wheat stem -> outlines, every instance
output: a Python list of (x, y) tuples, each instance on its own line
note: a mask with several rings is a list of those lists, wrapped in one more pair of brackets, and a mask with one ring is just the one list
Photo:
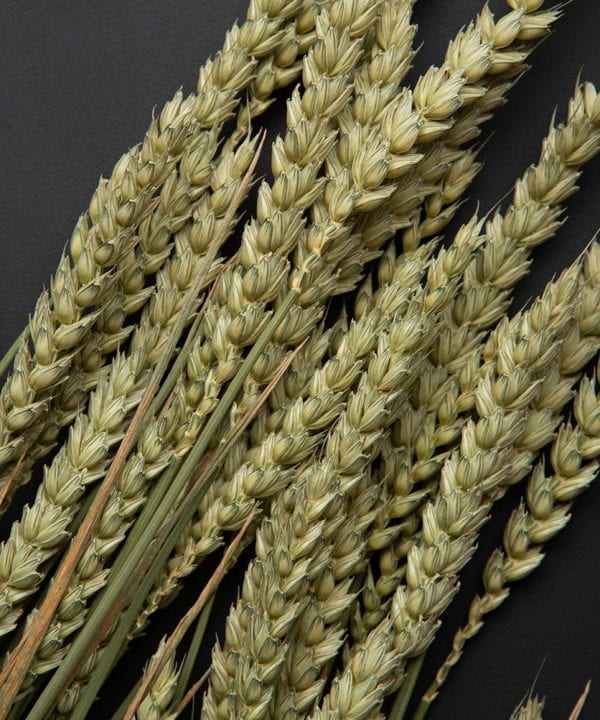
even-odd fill
[(389, 720), (403, 720), (405, 714), (425, 659), (426, 653), (424, 652), (409, 662), (406, 674), (389, 714)]
[(184, 694), (189, 683), (200, 648), (204, 638), (216, 596), (216, 592), (208, 601), (201, 613), (197, 621), (195, 629), (183, 662), (174, 699), (174, 703), (177, 707), (184, 701)]

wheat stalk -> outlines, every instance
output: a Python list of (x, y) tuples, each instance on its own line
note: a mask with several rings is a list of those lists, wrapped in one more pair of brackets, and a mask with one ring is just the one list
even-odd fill
[[(341, 3), (337, 9), (339, 16), (339, 20), (342, 24), (342, 31), (347, 27), (352, 26), (352, 32), (358, 34), (367, 27), (373, 16), (373, 8), (367, 9), (366, 13), (362, 7), (354, 8), (354, 15), (344, 16), (344, 9)], [(342, 55), (342, 66), (338, 69), (341, 73), (345, 68), (346, 74), (352, 67), (352, 63), (356, 62), (359, 55), (360, 44), (352, 40), (348, 30), (343, 35), (341, 47), (336, 48)], [(244, 315), (244, 318), (240, 317), (235, 318), (232, 327), (232, 332), (235, 326), (234, 336), (240, 340), (243, 334), (246, 343), (253, 341), (256, 335), (256, 330), (261, 331), (263, 323), (258, 322), (257, 327), (252, 331), (252, 337), (248, 336), (246, 332), (248, 329), (246, 319), (248, 318), (252, 319), (252, 314), (246, 316), (245, 311), (249, 308), (244, 308), (244, 311), (239, 315)], [(246, 292), (258, 292), (262, 296), (265, 292), (268, 294), (272, 292), (272, 288), (264, 288), (261, 290), (252, 284), (257, 278), (254, 272), (259, 266), (258, 262), (256, 265), (250, 264), (247, 274), (248, 278), (253, 278), (249, 287), (246, 288)], [(186, 401), (189, 401), (191, 397), (188, 390), (189, 386), (184, 386), (182, 395), (176, 396), (172, 406), (179, 410), (182, 407), (178, 404), (182, 396), (184, 400), (181, 406), (186, 407)], [(323, 152), (323, 146), (327, 149), (331, 143), (326, 134), (324, 141), (319, 141), (319, 148), (312, 147), (308, 151), (313, 158)], [(183, 454), (189, 446), (188, 444), (191, 434), (189, 425), (184, 432), (184, 442), (179, 441), (178, 454)], [(270, 254), (263, 257), (263, 260), (269, 258), (269, 262), (275, 267), (280, 265), (281, 256), (278, 257)], [(313, 186), (305, 189), (306, 201), (319, 191), (317, 182), (317, 189)], [(220, 386), (226, 380), (227, 374), (232, 368), (226, 369), (222, 366), (223, 378), (215, 377)], [(326, 30), (326, 12), (321, 12), (321, 30), (323, 34)], [(300, 217), (295, 209), (291, 210), (292, 220), (300, 228), (298, 224)], [(203, 409), (208, 413), (208, 408), (202, 408), (201, 404), (196, 409), (196, 417), (201, 414)], [(339, 81), (337, 84), (338, 90), (344, 86), (343, 72), (339, 79), (342, 83), (341, 87)], [(216, 344), (217, 337), (213, 337), (211, 343), (213, 351), (216, 349)], [(307, 68), (311, 67), (311, 59), (314, 54), (314, 51), (307, 60)], [(209, 300), (206, 317), (210, 316), (211, 305)], [(266, 279), (269, 282), (273, 280), (274, 276), (268, 273)], [(333, 83), (335, 86), (334, 78), (327, 77), (327, 83)], [(194, 378), (191, 384), (191, 393), (195, 392)], [(291, 130), (288, 134), (288, 136), (292, 135), (297, 138), (300, 137)], [(296, 100), (298, 107), (301, 101), (300, 96), (296, 96)], [(328, 103), (326, 110), (329, 112), (334, 112)], [(248, 250), (248, 245), (244, 243), (241, 254), (243, 255), (244, 247)], [(313, 123), (313, 131), (321, 124)], [(190, 361), (191, 368), (193, 367), (194, 355)], [(288, 202), (290, 198), (284, 198), (281, 202)], [(320, 89), (327, 95), (325, 86)], [(229, 299), (230, 303), (234, 300), (230, 294)], [(321, 103), (325, 102), (325, 97), (321, 97)], [(309, 89), (316, 86), (309, 83)], [(265, 268), (264, 263), (260, 267), (263, 271)], [(330, 58), (324, 58), (325, 62), (329, 62)], [(199, 431), (199, 427), (196, 424), (195, 431)], [(101, 578), (100, 581), (102, 584), (105, 578)], [(286, 238), (285, 242), (289, 242), (289, 238)], [(314, 166), (310, 172), (314, 172)], [(318, 169), (318, 162), (315, 167)], [(280, 272), (281, 268), (275, 272)]]
[[(350, 110), (342, 114), (339, 121), (349, 134), (341, 148), (362, 147), (358, 141), (352, 143), (352, 132), (356, 138), (359, 127), (356, 122), (365, 122), (367, 117), (382, 118), (384, 132), (393, 133), (389, 141), (391, 150), (401, 154), (392, 157), (388, 171), (393, 177), (405, 173), (415, 161), (415, 157), (405, 153), (417, 139), (428, 140), (435, 138), (451, 123), (443, 124), (439, 119), (461, 102), (459, 96), (453, 95), (460, 72), (454, 66), (470, 68), (467, 77), (470, 84), (480, 78), (485, 69), (493, 66), (493, 59), (486, 61), (482, 54), (494, 48), (494, 58), (505, 56), (492, 43), (484, 42), (480, 33), (473, 30), (468, 34), (459, 34), (453, 53), (449, 51), (448, 56), (453, 58), (453, 63), (447, 61), (443, 70), (434, 70), (422, 78), (417, 85), (417, 105), (425, 105), (421, 110), (421, 127), (417, 122), (417, 116), (406, 115), (406, 95), (401, 95), (400, 105), (388, 104), (395, 91), (394, 81), (406, 71), (411, 55), (405, 48), (401, 53), (399, 49), (415, 31), (410, 25), (410, 2), (386, 5), (377, 32), (380, 45), (374, 47), (372, 59), (357, 79), (358, 96)], [(401, 221), (396, 217), (393, 225), (388, 222), (386, 233), (378, 225), (375, 232), (365, 230), (363, 243), (364, 257), (357, 262), (355, 253), (347, 269), (339, 277), (350, 277), (353, 284), (358, 277), (356, 268), (365, 260), (369, 259), (376, 248), (390, 236)], [(177, 574), (187, 574), (194, 566), (185, 551), (171, 561), (172, 573), (166, 572), (164, 583), (169, 595), (177, 582)], [(520, 12), (507, 16), (514, 38), (518, 37), (524, 26)], [(243, 504), (223, 490), (217, 494), (229, 499), (231, 506), (236, 503), (236, 512), (243, 518)], [(498, 46), (506, 42), (505, 34), (494, 29), (492, 33)], [(408, 214), (402, 194), (398, 194), (398, 213)], [(400, 127), (404, 130), (404, 137), (397, 127), (398, 113), (401, 108), (404, 120)], [(461, 90), (467, 97), (481, 95), (481, 90)], [(345, 148), (343, 157), (349, 162), (353, 155)], [(517, 61), (511, 56), (506, 62), (510, 67)], [(463, 78), (457, 83), (460, 89), (467, 80)], [(365, 214), (365, 221), (371, 218), (373, 211)], [(190, 529), (190, 535), (199, 534), (197, 529)], [(359, 225), (368, 227), (368, 223), (359, 220)], [(429, 113), (435, 115), (435, 121), (428, 118)], [(329, 208), (329, 215), (339, 211)], [(318, 214), (327, 216), (324, 209)], [(338, 175), (340, 169), (333, 165)], [(350, 205), (345, 212), (350, 215)], [(366, 115), (366, 107), (372, 115)], [(214, 520), (209, 518), (215, 528)]]

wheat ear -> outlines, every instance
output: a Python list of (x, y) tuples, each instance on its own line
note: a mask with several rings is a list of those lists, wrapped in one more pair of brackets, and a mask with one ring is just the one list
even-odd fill
[[(310, 466), (300, 477), (325, 494), (347, 496), (345, 512), (337, 504), (335, 513), (329, 513), (329, 503), (321, 502), (313, 491), (299, 506), (293, 505), (283, 517), (271, 517), (273, 539), (287, 537), (285, 523), (304, 516), (307, 529), (314, 525), (315, 517), (307, 518), (308, 513), (327, 512), (321, 533), (326, 545), (326, 567), (312, 572), (318, 598), (303, 610), (296, 595), (287, 598), (289, 606), (299, 618), (298, 627), (315, 626), (315, 632), (303, 639), (310, 665), (287, 662), (285, 677), (278, 682), (283, 691), (278, 693), (272, 711), (276, 716), (293, 714), (309, 707), (317, 696), (322, 683), (318, 681), (320, 668), (334, 656), (344, 633), (338, 623), (350, 604), (349, 586), (352, 576), (361, 571), (365, 547), (359, 536), (372, 522), (377, 498), (376, 489), (366, 483), (367, 465), (393, 415), (398, 399), (414, 381), (428, 345), (440, 307), (452, 293), (454, 277), (459, 277), (475, 249), (467, 244), (450, 257), (443, 253), (432, 265), (425, 288), (414, 289), (405, 301), (407, 285), (400, 277), (380, 298), (381, 304), (354, 322), (354, 329), (371, 326), (374, 311), (384, 320), (379, 326), (377, 348), (360, 377), (357, 390), (350, 395), (347, 408), (332, 429), (323, 450), (323, 460)], [(258, 589), (268, 585), (258, 570), (253, 569), (255, 590), (250, 597), (242, 598), (230, 619), (237, 628), (240, 614), (256, 612), (261, 618), (265, 615), (264, 603), (269, 601)], [(232, 668), (232, 657), (255, 657), (255, 653), (240, 632), (231, 630), (230, 637), (239, 638), (240, 645), (215, 650), (214, 661), (221, 668)], [(226, 690), (223, 672), (219, 676), (218, 691), (209, 696), (210, 711), (214, 717), (224, 697), (242, 685), (242, 679), (233, 672)], [(269, 554), (261, 547), (261, 555), (272, 584), (278, 576), (278, 567), (272, 565), (279, 556), (276, 547)], [(406, 260), (406, 270), (414, 266), (419, 251)], [(349, 355), (343, 338), (340, 345), (342, 356)], [(282, 647), (282, 659), (287, 653), (290, 645), (287, 641)], [(231, 510), (243, 505), (238, 501)], [(322, 371), (329, 371), (327, 362)]]
[(181, 578), (195, 568), (203, 558), (221, 545), (225, 531), (240, 528), (256, 499), (268, 499), (287, 486), (294, 477), (295, 469), (310, 459), (326, 434), (331, 422), (344, 409), (349, 392), (356, 383), (370, 356), (377, 349), (377, 337), (395, 315), (403, 316), (411, 305), (413, 295), (423, 274), (427, 256), (424, 252), (407, 262), (402, 276), (379, 307), (352, 323), (336, 352), (312, 378), (306, 397), (299, 397), (277, 413), (276, 423), (280, 428), (268, 434), (249, 450), (243, 463), (236, 470), (229, 481), (213, 486), (213, 491), (205, 496), (199, 509), (198, 518), (180, 542), (176, 556), (172, 558), (159, 586), (150, 598), (143, 616), (137, 621), (142, 628), (147, 616), (172, 596)]
[[(412, 55), (405, 50), (406, 40), (411, 38), (414, 30), (410, 25), (409, 11), (411, 2), (386, 5), (378, 30), (378, 34), (380, 45), (357, 83), (357, 97), (354, 107), (354, 114), (349, 113), (350, 120), (342, 120), (347, 128), (358, 122), (366, 122), (364, 114), (367, 107), (378, 117), (383, 116), (390, 94), (395, 92), (394, 82), (404, 73)], [(361, 227), (370, 228), (363, 233), (363, 246), (371, 253), (386, 239), (390, 236), (397, 224), (388, 223), (386, 234), (381, 231), (382, 222), (371, 227), (369, 221), (373, 213), (367, 213)], [(460, 65), (473, 64), (473, 42), (460, 44), (457, 40), (457, 46), (464, 47), (464, 54), (458, 49), (454, 54), (454, 65)], [(410, 155), (406, 157), (392, 158), (389, 172), (393, 175), (403, 172), (415, 161)], [(450, 64), (450, 69), (433, 73), (423, 81), (424, 85), (442, 82), (437, 101), (439, 104), (443, 95), (443, 76), (454, 72), (454, 66)], [(356, 280), (357, 267), (361, 267), (360, 254), (355, 253), (347, 270), (342, 269), (342, 275), (338, 275), (338, 287), (340, 277), (353, 273)], [(435, 136), (440, 124), (428, 122), (419, 136), (428, 139)], [(418, 128), (414, 127), (410, 136), (405, 139), (404, 151), (410, 145)], [(404, 116), (404, 126), (410, 126), (410, 116)], [(477, 75), (471, 71), (467, 80), (472, 81)], [(515, 60), (511, 57), (503, 62), (509, 65)], [(350, 147), (360, 147), (360, 143), (353, 144), (346, 140)], [(261, 384), (255, 382), (255, 393)], [(495, 57), (503, 54), (495, 49)], [(499, 46), (501, 33), (497, 33)], [(379, 103), (375, 108), (372, 103)], [(395, 16), (391, 8), (396, 10)], [(478, 94), (471, 90), (472, 95)]]
[[(531, 310), (505, 323), (500, 333), (502, 345), (494, 366), (489, 366), (477, 385), (477, 419), (469, 420), (463, 427), (460, 447), (451, 454), (442, 467), (439, 493), (424, 508), (422, 537), (414, 543), (407, 560), (406, 582), (396, 589), (390, 614), (398, 663), (393, 682), (383, 683), (378, 693), (379, 704), (399, 680), (406, 659), (421, 654), (432, 641), (442, 613), (457, 590), (456, 575), (472, 555), (478, 530), (486, 519), (490, 506), (487, 493), (511, 471), (508, 461), (527, 416), (527, 407), (540, 387), (535, 377), (551, 363), (559, 348), (573, 314), (573, 306), (578, 284), (578, 267), (573, 267), (547, 288), (542, 298), (535, 303)], [(351, 667), (356, 653), (363, 653), (372, 636), (390, 626), (387, 616), (346, 656), (346, 666)], [(329, 695), (322, 703), (331, 708), (332, 699)]]
[[(277, 345), (271, 345), (265, 354), (265, 361), (255, 366), (239, 409), (241, 413), (245, 403), (251, 403), (256, 392), (263, 386), (274, 360), (281, 358), (285, 347), (301, 340), (310, 332), (323, 310), (325, 301), (330, 293), (341, 291), (339, 279), (344, 257), (349, 258), (348, 248), (356, 246), (356, 238), (351, 235), (348, 219), (352, 212), (373, 203), (382, 202), (389, 190), (378, 190), (386, 176), (388, 165), (386, 161), (387, 151), (374, 134), (370, 133), (367, 144), (358, 142), (360, 137), (347, 138), (352, 153), (357, 156), (352, 164), (354, 171), (353, 180), (348, 169), (340, 164), (335, 153), (330, 153), (327, 161), (330, 166), (330, 193), (326, 192), (318, 212), (313, 205), (312, 214), (321, 221), (315, 221), (305, 237), (300, 239), (300, 248), (297, 252), (295, 269), (290, 279), (291, 285), (307, 282), (306, 290), (300, 296), (296, 314), (285, 327), (278, 329), (276, 336)], [(324, 399), (314, 398), (311, 414), (323, 403), (322, 409), (309, 423), (315, 431), (320, 429), (332, 407), (334, 412), (338, 401), (335, 394), (328, 389), (328, 384), (335, 388), (335, 393), (347, 392), (353, 379), (351, 375), (346, 378), (344, 368), (349, 369), (370, 350), (364, 347), (356, 358), (338, 359), (335, 371), (330, 364), (331, 379), (322, 376), (325, 382), (319, 390)], [(249, 507), (248, 503), (235, 503), (236, 489), (245, 474), (251, 471), (247, 467), (242, 467), (235, 480), (228, 485), (232, 490), (219, 493), (228, 500), (234, 513), (229, 522), (243, 522), (244, 507)], [(307, 443), (309, 426), (304, 433), (305, 439), (301, 443), (302, 429), (302, 425), (296, 429), (296, 440), (284, 437), (290, 432), (286, 429), (282, 442), (288, 444), (286, 463), (298, 461), (296, 449)], [(282, 448), (278, 448), (274, 438), (270, 437), (255, 453), (257, 459), (253, 462), (270, 468), (270, 456), (275, 452), (281, 454)], [(286, 482), (284, 473), (278, 483), (266, 473), (262, 472), (262, 494), (273, 493)], [(215, 320), (215, 325), (211, 332), (213, 336), (226, 326), (229, 308), (220, 308), (220, 318)], [(274, 157), (280, 166), (286, 145), (277, 141), (274, 148)], [(235, 357), (240, 350), (224, 348), (221, 352), (231, 357), (231, 372), (235, 367)], [(192, 369), (198, 374), (194, 381), (198, 386), (207, 370), (198, 363), (198, 367)], [(180, 566), (184, 570), (193, 566), (185, 556), (181, 562), (173, 561), (172, 567)], [(248, 238), (260, 238), (257, 229), (260, 225), (254, 224), (249, 227)], [(324, 35), (323, 48), (313, 54), (319, 56), (327, 42), (333, 46), (333, 35)], [(205, 525), (212, 523), (216, 530), (219, 525), (212, 516), (205, 519)], [(259, 481), (252, 475), (245, 482), (248, 486)], [(199, 423), (199, 410), (192, 421)], [(217, 531), (215, 539), (218, 544), (221, 531)], [(336, 52), (347, 52), (342, 45)], [(295, 419), (289, 422), (290, 429), (296, 423)], [(350, 193), (353, 183), (356, 190), (355, 194)], [(304, 453), (310, 451), (310, 446), (304, 446)], [(236, 283), (242, 293), (243, 284)], [(295, 412), (295, 418), (299, 417), (299, 407)], [(308, 56), (309, 68), (313, 53)], [(226, 515), (220, 525), (228, 521)], [(342, 13), (341, 4), (336, 12)], [(404, 113), (407, 101), (403, 101)], [(358, 366), (351, 372), (359, 372)], [(174, 576), (170, 584), (178, 579)], [(316, 68), (309, 71), (314, 75)], [(282, 465), (275, 461), (274, 466)], [(368, 178), (374, 173), (372, 181)]]
[[(128, 528), (146, 499), (151, 482), (166, 466), (171, 458), (167, 448), (178, 418), (176, 406), (160, 422), (149, 425), (143, 433), (136, 452), (127, 461), (111, 498), (74, 573), (54, 619), (41, 643), (37, 658), (29, 668), (28, 685), (39, 675), (57, 666), (65, 652), (65, 642), (83, 624), (90, 598), (105, 585), (107, 577), (106, 563), (123, 540)], [(222, 158), (219, 190), (226, 192), (205, 193), (204, 214), (197, 213), (193, 226), (177, 236), (177, 253), (163, 268), (157, 278), (157, 289), (144, 311), (131, 342), (130, 354), (124, 363), (135, 357), (138, 362), (135, 401), (146, 388), (148, 372), (162, 352), (186, 296), (191, 291), (202, 268), (209, 246), (217, 235), (226, 238), (234, 221), (230, 216), (231, 199), (239, 192), (242, 179), (255, 155), (256, 142), (249, 138), (233, 153), (228, 153)], [(40, 492), (30, 510), (38, 520), (38, 534), (30, 534), (26, 539), (19, 523), (13, 526), (11, 540), (0, 548), (0, 560), (13, 552), (16, 538), (21, 560), (38, 576), (30, 581), (29, 593), (34, 592), (42, 577), (40, 563), (57, 552), (63, 539), (61, 535), (47, 541), (44, 555), (37, 548), (47, 522), (52, 519), (55, 527), (66, 530), (87, 484), (104, 476), (107, 462), (106, 455), (99, 452), (87, 469), (96, 468), (94, 476), (86, 477), (84, 473), (74, 474), (80, 456), (86, 459), (89, 447), (93, 447), (103, 426), (102, 412), (114, 411), (119, 399), (111, 395), (110, 381), (99, 385), (93, 394), (90, 409), (99, 413), (87, 419), (86, 432), (77, 451), (68, 445), (48, 469)], [(116, 442), (123, 436), (129, 417), (127, 412), (111, 419), (111, 433)], [(11, 603), (11, 616), (20, 611), (12, 589), (5, 589), (5, 604)], [(15, 567), (8, 562), (4, 568), (3, 579), (8, 588), (16, 584), (11, 575)]]
[(510, 594), (510, 585), (530, 575), (542, 561), (544, 545), (563, 529), (569, 520), (571, 507), (575, 498), (585, 490), (597, 475), (600, 450), (600, 399), (596, 392), (596, 376), (582, 378), (574, 402), (575, 425), (563, 424), (553, 442), (550, 457), (553, 475), (546, 475), (543, 461), (536, 466), (528, 481), (525, 501), (512, 513), (504, 532), (503, 549), (496, 549), (488, 561), (483, 576), (484, 593), (475, 597), (471, 603), (467, 623), (455, 633), (451, 651), (437, 672), (435, 679), (424, 694), (421, 703), (425, 710), (434, 701), (452, 669), (462, 655), (466, 642), (477, 634), (483, 626), (485, 616), (497, 608)]
[(465, 33), (450, 43), (447, 53), (447, 62), (456, 64), (461, 55), (460, 44), (473, 45), (473, 35), (478, 33), (495, 48), (492, 62), (486, 73), (474, 83), (469, 99), (458, 112), (452, 127), (448, 129), (440, 140), (426, 149), (423, 158), (413, 171), (427, 188), (422, 207), (417, 208), (410, 219), (409, 227), (402, 232), (402, 244), (405, 252), (412, 250), (423, 240), (440, 232), (453, 217), (461, 203), (461, 199), (479, 169), (473, 150), (462, 148), (473, 143), (480, 135), (480, 126), (491, 118), (495, 109), (506, 102), (506, 95), (517, 80), (528, 68), (526, 61), (533, 49), (533, 44), (549, 32), (552, 25), (561, 14), (557, 8), (536, 12), (521, 3), (513, 3), (512, 8), (523, 10), (523, 15), (517, 20), (509, 15), (495, 21), (487, 4)]
[(71, 240), (71, 259), (65, 255), (51, 281), (50, 292), (44, 292), (39, 299), (29, 327), (30, 339), (23, 339), (14, 361), (14, 371), (4, 384), (0, 398), (0, 462), (3, 467), (15, 462), (28, 445), (28, 431), (34, 434), (48, 411), (50, 398), (57, 393), (71, 366), (71, 361), (98, 315), (101, 306), (115, 280), (115, 267), (135, 241), (133, 230), (141, 218), (153, 208), (153, 190), (164, 181), (182, 151), (194, 125), (191, 101), (177, 96), (165, 106), (159, 118), (154, 121), (146, 142), (125, 154), (118, 163), (109, 181), (102, 178), (86, 214), (80, 218)]
[[(368, 584), (364, 598), (367, 608), (362, 622), (357, 615), (355, 629), (357, 637), (387, 612), (387, 600), (393, 591), (415, 528), (411, 515), (424, 499), (424, 483), (436, 476), (449, 448), (460, 432), (465, 412), (472, 408), (473, 384), (476, 380), (478, 359), (485, 329), (501, 317), (513, 287), (527, 271), (532, 248), (551, 237), (560, 223), (561, 203), (575, 190), (581, 164), (595, 156), (600, 148), (600, 107), (594, 87), (588, 83), (576, 88), (565, 124), (553, 127), (544, 142), (539, 163), (529, 168), (516, 185), (513, 203), (504, 213), (498, 212), (486, 226), (482, 247), (465, 273), (462, 288), (446, 312), (444, 325), (435, 343), (430, 364), (425, 367), (412, 399), (403, 409), (402, 422), (395, 426), (386, 448), (391, 482), (387, 505), (390, 520), (405, 522), (405, 536), (381, 553), (381, 576), (375, 585)], [(562, 369), (552, 366), (545, 381), (545, 390), (539, 397), (538, 412), (533, 412), (521, 447), (528, 443), (533, 453), (551, 439), (561, 409), (570, 397), (570, 382), (598, 348), (593, 333), (586, 338), (577, 336), (581, 325), (576, 323), (567, 342), (574, 352), (562, 354)], [(393, 276), (392, 256), (388, 255), (382, 273), (385, 280)], [(593, 314), (593, 294), (588, 311)], [(572, 379), (562, 381), (561, 372)], [(398, 449), (393, 451), (390, 442)]]
[[(109, 180), (101, 180), (87, 213), (80, 218), (71, 241), (72, 264), (65, 256), (51, 287), (51, 306), (44, 295), (32, 320), (32, 329), (46, 334), (39, 358), (33, 334), (34, 358), (29, 357), (24, 347), (18, 362), (18, 379), (0, 397), (0, 461), (3, 467), (0, 488), (11, 479), (12, 489), (28, 480), (34, 460), (45, 456), (54, 444), (60, 428), (70, 423), (94, 383), (104, 355), (113, 352), (133, 328), (124, 324), (127, 316), (141, 308), (152, 288), (144, 288), (145, 278), (155, 273), (169, 256), (171, 235), (185, 222), (206, 185), (218, 144), (219, 127), (235, 110), (245, 89), (250, 89), (249, 119), (265, 109), (273, 89), (292, 82), (300, 71), (295, 58), (303, 43), (312, 38), (312, 10), (299, 0), (283, 3), (276, 0), (252, 0), (246, 22), (229, 30), (222, 50), (200, 70), (197, 94), (184, 99), (179, 91), (148, 129), (143, 144), (122, 157)], [(303, 19), (300, 38), (293, 18), (300, 13)], [(100, 247), (118, 242), (122, 248), (118, 253)], [(118, 265), (118, 273), (112, 279), (106, 272)], [(15, 474), (15, 461), (28, 451)], [(21, 432), (19, 438), (9, 439), (16, 428)], [(135, 241), (124, 241), (135, 232)], [(19, 415), (19, 427), (12, 427)], [(87, 308), (97, 309), (95, 316)]]
[(344, 670), (333, 679), (330, 691), (308, 716), (309, 720), (365, 720), (372, 717), (376, 717), (384, 696), (398, 681), (400, 676), (399, 663), (400, 653), (394, 648), (392, 624), (388, 618), (377, 626), (354, 651), (352, 661), (346, 664)]

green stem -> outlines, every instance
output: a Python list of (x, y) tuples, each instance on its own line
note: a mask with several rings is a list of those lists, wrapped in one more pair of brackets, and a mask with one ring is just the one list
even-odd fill
[[(85, 720), (100, 690), (115, 664), (126, 648), (128, 637), (151, 589), (156, 582), (164, 564), (168, 559), (171, 549), (171, 541), (173, 545), (181, 535), (181, 528), (179, 524), (174, 527), (164, 526), (160, 529), (162, 534), (157, 543), (160, 549), (153, 563), (146, 573), (146, 568), (140, 568), (137, 575), (142, 577), (138, 588), (131, 603), (122, 615), (118, 625), (108, 643), (102, 650), (101, 657), (88, 682), (84, 688), (73, 713), (71, 720)], [(113, 720), (119, 720), (127, 711), (142, 681), (140, 679), (120, 707)], [(209, 600), (211, 604), (213, 595)]]
[[(143, 576), (133, 599), (126, 611), (122, 614), (118, 625), (106, 646), (100, 650), (100, 656), (97, 666), (83, 689), (71, 716), (71, 720), (85, 720), (104, 683), (114, 666), (113, 660), (120, 658), (127, 647), (128, 634), (135, 622), (139, 611), (158, 576), (158, 572), (161, 566), (159, 565)], [(112, 720), (116, 720), (124, 715), (141, 682), (139, 679), (119, 708)]]
[(24, 712), (33, 701), (37, 689), (33, 686), (20, 698), (17, 699), (9, 715), (7, 720), (19, 720)]
[(418, 678), (427, 652), (423, 653), (409, 662), (406, 676), (402, 685), (397, 695), (389, 715), (389, 720), (403, 720), (407, 708), (411, 698)]
[(169, 372), (163, 382), (148, 410), (148, 417), (152, 418), (156, 416), (166, 401), (170, 393), (174, 387), (187, 362), (194, 340), (198, 332), (203, 316), (202, 308), (198, 313), (190, 329), (185, 342), (181, 350), (178, 354)]
[[(123, 595), (133, 576), (149, 555), (148, 549), (155, 544), (155, 539), (161, 526), (181, 503), (181, 497), (203, 456), (242, 387), (244, 381), (276, 330), (296, 301), (300, 290), (292, 289), (288, 293), (230, 383), (199, 437), (164, 496), (157, 502), (149, 501), (133, 526), (140, 529), (129, 536), (119, 555), (119, 571), (111, 573), (111, 577), (66, 656), (28, 716), (28, 720), (45, 720), (64, 686), (74, 674), (107, 617), (123, 604)], [(208, 489), (208, 483), (204, 482), (196, 489), (194, 501), (187, 495), (178, 526), (182, 530), (193, 516), (200, 500)], [(171, 534), (166, 547), (167, 557), (177, 541), (178, 535)], [(161, 505), (153, 515), (149, 508)], [(149, 496), (151, 500), (158, 489), (157, 485)], [(133, 536), (139, 536), (139, 542), (131, 543)]]
[(214, 603), (216, 597), (216, 593), (211, 596), (199, 617), (187, 652), (180, 672), (174, 697), (172, 703), (172, 707), (177, 707), (183, 698), (187, 687), (203, 640)]
[(423, 720), (427, 713), (432, 703), (433, 699), (427, 700), (422, 697), (417, 707), (413, 716), (413, 720)]

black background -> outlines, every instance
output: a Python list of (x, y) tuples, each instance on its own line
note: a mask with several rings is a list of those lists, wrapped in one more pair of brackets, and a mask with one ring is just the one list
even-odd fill
[[(3, 0), (0, 7), (0, 354), (5, 351), (24, 325), (42, 287), (46, 285), (81, 210), (86, 206), (100, 173), (108, 174), (122, 152), (142, 138), (153, 107), (160, 107), (180, 85), (187, 91), (194, 89), (198, 65), (221, 46), (226, 28), (245, 14), (246, 0), (159, 0), (29, 3)], [(480, 636), (469, 644), (467, 652), (428, 717), (503, 720), (540, 675), (535, 688), (547, 696), (546, 720), (566, 719), (588, 676), (593, 678), (592, 691), (582, 719), (600, 717), (600, 621), (598, 614), (600, 580), (600, 482), (576, 504), (573, 521), (549, 547), (549, 555), (535, 575), (514, 590), (508, 602), (492, 616)], [(600, 15), (595, 0), (577, 0), (567, 5), (553, 35), (534, 52), (532, 69), (512, 92), (509, 103), (486, 128), (485, 166), (476, 181), (461, 218), (472, 212), (477, 198), (484, 212), (501, 199), (527, 164), (535, 160), (555, 106), (562, 115), (578, 74), (600, 84)], [(536, 252), (532, 273), (518, 292), (517, 305), (538, 293), (553, 274), (574, 259), (598, 229), (599, 160), (585, 169), (581, 192), (568, 203), (570, 220), (555, 239)], [(419, 0), (414, 14), (419, 26), (418, 42), (425, 43), (415, 63), (418, 71), (441, 61), (447, 40), (480, 9), (480, 0)], [(478, 588), (479, 570), (499, 539), (503, 522), (517, 500), (514, 494), (501, 505), (497, 518), (486, 530), (472, 570), (464, 579), (463, 589), (422, 675), (425, 683), (448, 648), (451, 629), (462, 619), (466, 602)], [(93, 718), (110, 717), (108, 707), (127, 679), (136, 680), (144, 655), (155, 643), (155, 636), (121, 667)], [(170, 628), (183, 601), (160, 615), (161, 631)], [(503, 2), (492, 2), (494, 11), (504, 12)], [(277, 127), (277, 114), (271, 112), (270, 127)]]

